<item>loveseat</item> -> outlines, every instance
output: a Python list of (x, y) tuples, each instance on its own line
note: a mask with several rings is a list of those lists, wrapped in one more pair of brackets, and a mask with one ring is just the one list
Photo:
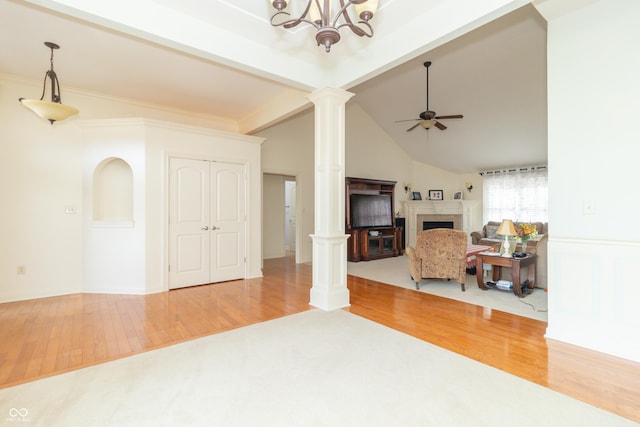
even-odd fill
[[(548, 223), (537, 222), (530, 223), (535, 226), (537, 230), (538, 236), (536, 240), (529, 240), (526, 247), (526, 252), (537, 255), (536, 264), (536, 282), (535, 286), (539, 288), (547, 288), (547, 251), (548, 229)], [(490, 246), (499, 249), (504, 239), (504, 237), (495, 233), (502, 222), (496, 221), (491, 221), (484, 225), (482, 231), (475, 231), (470, 234), (473, 244)], [(509, 281), (512, 273), (506, 269), (502, 269), (501, 278)], [(514, 251), (521, 251), (521, 244), (515, 246)], [(517, 221), (513, 225), (518, 226)], [(482, 272), (477, 272), (477, 274), (482, 274)]]

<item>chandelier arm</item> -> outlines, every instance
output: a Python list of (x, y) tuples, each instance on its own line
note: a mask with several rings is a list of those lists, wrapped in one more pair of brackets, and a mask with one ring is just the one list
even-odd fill
[[(361, 20), (356, 24), (352, 21), (347, 10), (348, 7), (354, 4), (360, 4), (365, 2), (367, 0), (349, 0), (345, 5), (344, 0), (340, 0), (341, 10), (337, 14), (332, 24), (337, 29), (339, 29), (346, 26), (355, 34), (361, 37), (365, 36), (368, 37), (373, 37), (373, 28), (367, 21)], [(344, 16), (345, 23), (340, 25), (336, 26), (337, 22), (341, 15)], [(361, 27), (364, 26), (368, 29), (368, 31)]]
[(62, 103), (61, 96), (59, 81), (57, 77), (57, 74), (51, 70), (52, 88), (52, 102), (60, 103), (61, 104)]
[[(368, 22), (364, 21), (358, 21), (358, 25), (351, 23), (344, 23), (335, 28), (339, 29), (343, 27), (347, 27), (352, 30), (353, 33), (361, 37), (365, 36), (368, 37), (373, 37), (373, 28)], [(361, 26), (366, 26), (369, 30), (368, 32)]]
[(274, 23), (274, 19), (278, 16), (282, 15), (291, 16), (291, 14), (285, 11), (281, 11), (277, 12), (272, 16), (270, 21), (271, 25), (276, 27), (281, 26), (288, 29), (294, 27), (303, 22), (307, 23), (312, 25), (318, 29), (321, 28), (317, 23), (307, 19), (304, 19), (307, 15), (310, 9), (311, 3), (314, 0), (310, 0), (306, 8), (301, 15), (297, 18), (291, 18), (279, 23)]
[(325, 0), (322, 7), (319, 0), (310, 0), (309, 7), (310, 7), (312, 2), (315, 2), (317, 10), (320, 15), (320, 24), (315, 23), (316, 28), (321, 29), (319, 28), (325, 27), (329, 25), (330, 13), (330, 0)]
[(49, 71), (46, 71), (45, 74), (43, 81), (43, 88), (40, 100), (43, 100), (46, 92), (47, 79), (49, 76)]
[[(347, 14), (346, 10), (349, 6), (353, 4), (354, 3), (350, 0), (349, 0), (345, 5), (344, 0), (340, 0), (341, 9), (340, 10), (336, 15), (332, 23), (332, 26), (339, 28), (343, 26), (348, 25), (351, 29), (354, 25), (350, 18), (348, 12)], [(343, 24), (337, 27), (336, 27), (338, 19), (339, 19), (341, 15), (344, 16), (344, 17), (346, 24)]]

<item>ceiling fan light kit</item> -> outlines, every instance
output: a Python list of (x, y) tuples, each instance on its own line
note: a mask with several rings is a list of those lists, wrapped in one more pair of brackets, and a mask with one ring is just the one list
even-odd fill
[(437, 121), (433, 120), (424, 120), (419, 123), (420, 127), (421, 126), (425, 129), (429, 129), (435, 125)]
[[(315, 37), (318, 45), (324, 46), (326, 53), (330, 52), (331, 46), (340, 40), (339, 28), (348, 27), (357, 36), (373, 37), (373, 29), (369, 23), (377, 11), (379, 0), (351, 0), (347, 1), (341, 0), (309, 0), (305, 9), (298, 18), (288, 18), (292, 16), (287, 10), (287, 0), (271, 0), (272, 5), (276, 12), (272, 16), (270, 21), (272, 26), (281, 26), (287, 29), (295, 27), (303, 22), (314, 26), (317, 30)], [(349, 6), (354, 6), (356, 15), (358, 20), (354, 23), (350, 15)], [(336, 3), (333, 8), (339, 11), (332, 17), (332, 3)], [(283, 16), (287, 17), (282, 21), (278, 22)], [(342, 22), (338, 22), (342, 17)]]
[(406, 132), (410, 132), (417, 127), (420, 126), (427, 130), (431, 129), (434, 126), (441, 130), (447, 129), (447, 126), (446, 126), (438, 120), (463, 118), (462, 114), (449, 115), (437, 116), (435, 111), (429, 110), (429, 68), (432, 62), (428, 61), (423, 64), (427, 70), (426, 75), (426, 109), (419, 114), (419, 119), (412, 119), (395, 121), (397, 122), (395, 123), (411, 121), (418, 121), (418, 123), (407, 129)]
[[(58, 78), (53, 68), (53, 53), (54, 49), (59, 49), (59, 45), (51, 42), (44, 43), (51, 51), (50, 64), (51, 68), (46, 71), (43, 84), (43, 89), (42, 94), (39, 100), (34, 99), (18, 98), (21, 103), (40, 117), (46, 119), (52, 124), (56, 121), (64, 120), (80, 112), (75, 108), (61, 103), (61, 95)], [(50, 83), (51, 101), (44, 100), (48, 79)]]

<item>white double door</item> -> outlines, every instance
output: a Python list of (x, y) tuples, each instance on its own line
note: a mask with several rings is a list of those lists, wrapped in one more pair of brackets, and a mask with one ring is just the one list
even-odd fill
[(246, 247), (245, 210), (245, 166), (239, 164), (178, 158), (170, 158), (169, 195), (169, 244), (170, 248), (169, 285), (170, 289), (235, 279), (244, 278), (246, 261), (245, 254)]

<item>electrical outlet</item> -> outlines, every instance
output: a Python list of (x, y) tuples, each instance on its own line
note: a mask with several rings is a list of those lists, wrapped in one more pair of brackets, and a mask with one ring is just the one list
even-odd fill
[(26, 266), (24, 265), (18, 265), (17, 269), (17, 273), (18, 275), (22, 275), (26, 274)]

